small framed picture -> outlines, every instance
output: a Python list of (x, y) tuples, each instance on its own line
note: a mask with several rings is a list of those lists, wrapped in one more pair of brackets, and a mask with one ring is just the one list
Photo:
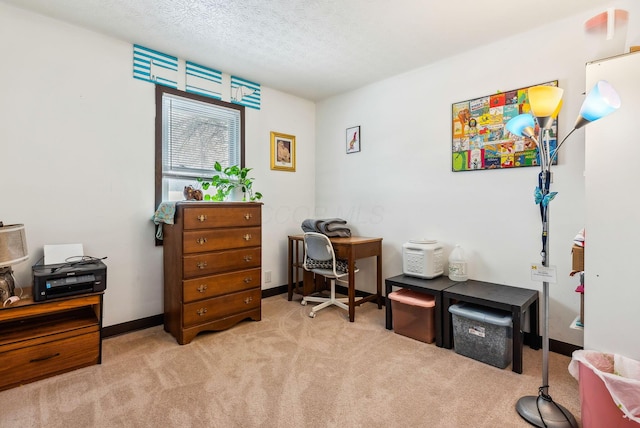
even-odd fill
[(271, 161), (271, 169), (274, 170), (290, 171), (295, 172), (296, 165), (295, 158), (295, 136), (271, 131), (271, 146), (270, 155)]
[(346, 153), (348, 154), (353, 153), (360, 152), (361, 147), (361, 143), (360, 126), (357, 126), (346, 129)]

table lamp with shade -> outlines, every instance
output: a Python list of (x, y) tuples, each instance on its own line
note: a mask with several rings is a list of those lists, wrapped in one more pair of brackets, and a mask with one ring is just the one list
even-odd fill
[(24, 261), (29, 258), (27, 247), (25, 228), (23, 224), (5, 225), (0, 221), (0, 303), (6, 302), (11, 297), (15, 295), (15, 280), (11, 266)]
[[(554, 150), (551, 146), (549, 131), (562, 106), (563, 91), (560, 87), (545, 85), (528, 88), (528, 97), (532, 114), (519, 114), (506, 123), (506, 128), (511, 134), (532, 140), (538, 146), (538, 159), (541, 169), (534, 195), (535, 203), (539, 205), (542, 222), (542, 266), (549, 266), (548, 252), (549, 244), (549, 204), (558, 192), (550, 192), (551, 174), (551, 167), (557, 157), (558, 150), (574, 131), (588, 124), (604, 117), (618, 109), (622, 103), (615, 89), (606, 81), (600, 80), (586, 96), (577, 119), (573, 128)], [(516, 404), (516, 409), (520, 416), (533, 425), (546, 428), (563, 427), (578, 427), (577, 423), (573, 415), (564, 407), (553, 401), (549, 393), (548, 376), (549, 322), (549, 282), (543, 282), (543, 347), (542, 384), (539, 388), (538, 395), (521, 397)]]

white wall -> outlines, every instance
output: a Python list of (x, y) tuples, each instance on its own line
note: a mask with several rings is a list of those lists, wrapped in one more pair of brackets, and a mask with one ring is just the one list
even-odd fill
[[(271, 287), (286, 284), (286, 234), (299, 233), (301, 220), (311, 217), (342, 217), (348, 219), (356, 234), (384, 237), (383, 275), (387, 277), (401, 273), (401, 244), (414, 237), (433, 237), (445, 243), (448, 251), (457, 242), (467, 250), (472, 278), (537, 289), (542, 288), (529, 277), (528, 264), (540, 261), (540, 219), (532, 197), (537, 169), (452, 173), (450, 158), (450, 109), (454, 102), (558, 78), (565, 91), (565, 103), (560, 118), (560, 135), (567, 134), (579, 109), (585, 84), (584, 65), (590, 58), (582, 23), (603, 9), (566, 20), (328, 100), (318, 104), (262, 87), (262, 111), (247, 109), (247, 165), (254, 168), (257, 189), (265, 194), (263, 217), (263, 271), (272, 271)], [(154, 85), (132, 79), (132, 41), (116, 40), (0, 3), (0, 79), (3, 83), (0, 99), (0, 221), (26, 224), (31, 260), (14, 267), (20, 283), (30, 284), (30, 266), (41, 258), (43, 244), (82, 242), (88, 255), (108, 256), (108, 287), (105, 298), (105, 325), (112, 325), (162, 313), (162, 249), (153, 245), (154, 173)], [(553, 190), (561, 192), (552, 204), (550, 263), (558, 267), (558, 284), (551, 286), (551, 338), (580, 345), (583, 334), (568, 327), (578, 311), (577, 279), (569, 278), (571, 240), (584, 224), (584, 131), (578, 131), (568, 141), (555, 168)], [(297, 135), (297, 171), (293, 173), (269, 170), (269, 131)], [(345, 129), (356, 125), (362, 126), (362, 152), (345, 155)], [(629, 0), (609, 3), (632, 12), (629, 40), (640, 45), (636, 21), (640, 11), (637, 2)], [(375, 279), (372, 259), (360, 262), (359, 288), (373, 292)]]
[[(44, 244), (83, 243), (85, 254), (100, 257), (107, 256), (108, 286), (105, 295), (104, 326), (112, 325), (162, 313), (162, 248), (154, 246), (154, 227), (150, 219), (154, 210), (154, 85), (134, 79), (132, 73), (132, 41), (121, 41), (0, 3), (0, 51), (2, 55), (0, 103), (0, 219), (6, 224), (25, 223), (31, 259), (14, 267), (19, 284), (28, 286), (31, 282), (31, 266), (41, 258)], [(262, 110), (246, 109), (246, 164), (254, 169), (255, 187), (264, 194), (263, 267), (272, 271), (272, 283), (262, 285), (267, 288), (286, 283), (286, 235), (300, 230), (300, 217), (313, 210), (314, 198), (315, 106), (311, 102), (262, 87)], [(271, 130), (295, 135), (297, 139), (297, 173), (270, 171), (270, 134)], [(170, 52), (179, 57), (181, 52)]]
[(635, 124), (640, 110), (640, 86), (637, 78), (640, 73), (640, 52), (591, 63), (587, 67), (587, 82), (591, 85), (602, 79), (609, 81), (621, 94), (621, 108), (614, 114), (586, 128), (586, 180), (587, 199), (585, 266), (585, 348), (620, 354), (640, 361), (640, 343), (637, 339), (638, 321), (637, 315), (640, 292), (636, 278), (637, 248), (640, 232), (638, 225), (638, 215), (640, 203), (632, 190), (640, 177), (633, 161), (640, 156)]
[[(256, 178), (254, 188), (264, 194), (262, 243), (263, 289), (287, 284), (287, 235), (302, 233), (300, 225), (305, 218), (311, 217), (314, 210), (315, 188), (315, 104), (297, 97), (263, 87), (262, 92), (262, 110), (247, 109), (246, 122), (246, 161), (247, 165), (254, 168), (252, 172)], [(296, 139), (296, 172), (270, 170), (270, 131), (294, 135)], [(264, 272), (272, 272), (272, 283), (264, 284)]]
[[(560, 136), (566, 135), (573, 125), (582, 102), (585, 83), (585, 63), (593, 50), (583, 32), (583, 23), (603, 9), (552, 24), (393, 78), (320, 102), (317, 107), (316, 186), (316, 207), (320, 214), (344, 216), (359, 235), (383, 237), (383, 276), (388, 277), (402, 273), (401, 247), (408, 239), (426, 237), (445, 243), (447, 255), (457, 242), (465, 249), (469, 262), (470, 278), (542, 291), (542, 285), (530, 279), (530, 263), (540, 263), (541, 225), (539, 210), (533, 199), (539, 168), (521, 168), (509, 170), (462, 172), (451, 172), (451, 105), (456, 102), (556, 79), (565, 91), (564, 106), (559, 118)], [(584, 152), (584, 130), (572, 135), (559, 155), (559, 163), (555, 168), (552, 190), (560, 192), (550, 207), (550, 264), (557, 267), (558, 282), (550, 287), (550, 338), (581, 346), (582, 332), (569, 327), (579, 311), (578, 279), (570, 277), (572, 240), (585, 223)], [(345, 155), (345, 129), (356, 125), (361, 125), (362, 152)], [(373, 261), (367, 261), (358, 281), (364, 290), (375, 291)], [(631, 11), (632, 2), (611, 3)], [(438, 43), (424, 39), (415, 43)]]

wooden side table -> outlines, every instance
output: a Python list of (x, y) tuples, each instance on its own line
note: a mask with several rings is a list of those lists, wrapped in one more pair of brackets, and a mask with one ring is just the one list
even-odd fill
[(538, 338), (539, 331), (538, 326), (538, 309), (539, 299), (537, 290), (528, 289), (472, 280), (457, 282), (443, 290), (443, 347), (451, 350), (453, 340), (452, 317), (448, 310), (453, 300), (471, 303), (503, 310), (510, 312), (512, 316), (513, 338), (512, 344), (513, 348), (512, 371), (522, 374), (523, 364), (522, 350), (524, 341), (524, 335), (522, 331), (522, 318), (525, 311), (529, 311), (531, 333), (535, 339), (528, 344), (533, 349), (539, 349)]
[(55, 299), (42, 302), (34, 302), (31, 297), (26, 297), (8, 307), (0, 307), (0, 391), (83, 367), (101, 363), (102, 341), (102, 318), (103, 292)]
[(419, 292), (432, 295), (435, 299), (434, 315), (435, 319), (434, 325), (436, 338), (435, 339), (436, 346), (443, 347), (443, 318), (444, 314), (442, 308), (443, 290), (456, 283), (445, 276), (441, 276), (431, 279), (425, 279), (404, 275), (399, 275), (385, 280), (386, 312), (386, 329), (391, 330), (393, 323), (391, 303), (389, 295), (392, 291), (392, 287), (397, 287), (409, 289)]

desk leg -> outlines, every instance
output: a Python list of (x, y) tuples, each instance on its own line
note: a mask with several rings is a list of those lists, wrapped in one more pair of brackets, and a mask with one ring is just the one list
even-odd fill
[(451, 324), (451, 316), (449, 312), (449, 308), (451, 304), (451, 300), (448, 296), (443, 296), (442, 313), (442, 319), (443, 323), (442, 330), (443, 334), (442, 343), (442, 347), (448, 349), (452, 349), (453, 336), (453, 332)]
[(377, 265), (377, 297), (378, 309), (382, 309), (382, 261), (381, 250), (380, 253), (377, 257), (376, 255)]
[(354, 322), (355, 318), (355, 262), (354, 258), (351, 253), (348, 258), (348, 276), (349, 280), (348, 287), (348, 296), (349, 318), (349, 322)]
[(523, 369), (523, 357), (522, 353), (523, 349), (523, 333), (521, 329), (521, 314), (522, 308), (518, 307), (514, 307), (512, 310), (512, 320), (513, 324), (512, 339), (512, 347), (513, 345), (512, 354), (512, 371), (521, 374)]
[(392, 286), (387, 280), (385, 283), (385, 302), (386, 318), (385, 316), (386, 322), (386, 327), (387, 331), (392, 329), (392, 314), (391, 301), (389, 298), (389, 296), (392, 290)]

